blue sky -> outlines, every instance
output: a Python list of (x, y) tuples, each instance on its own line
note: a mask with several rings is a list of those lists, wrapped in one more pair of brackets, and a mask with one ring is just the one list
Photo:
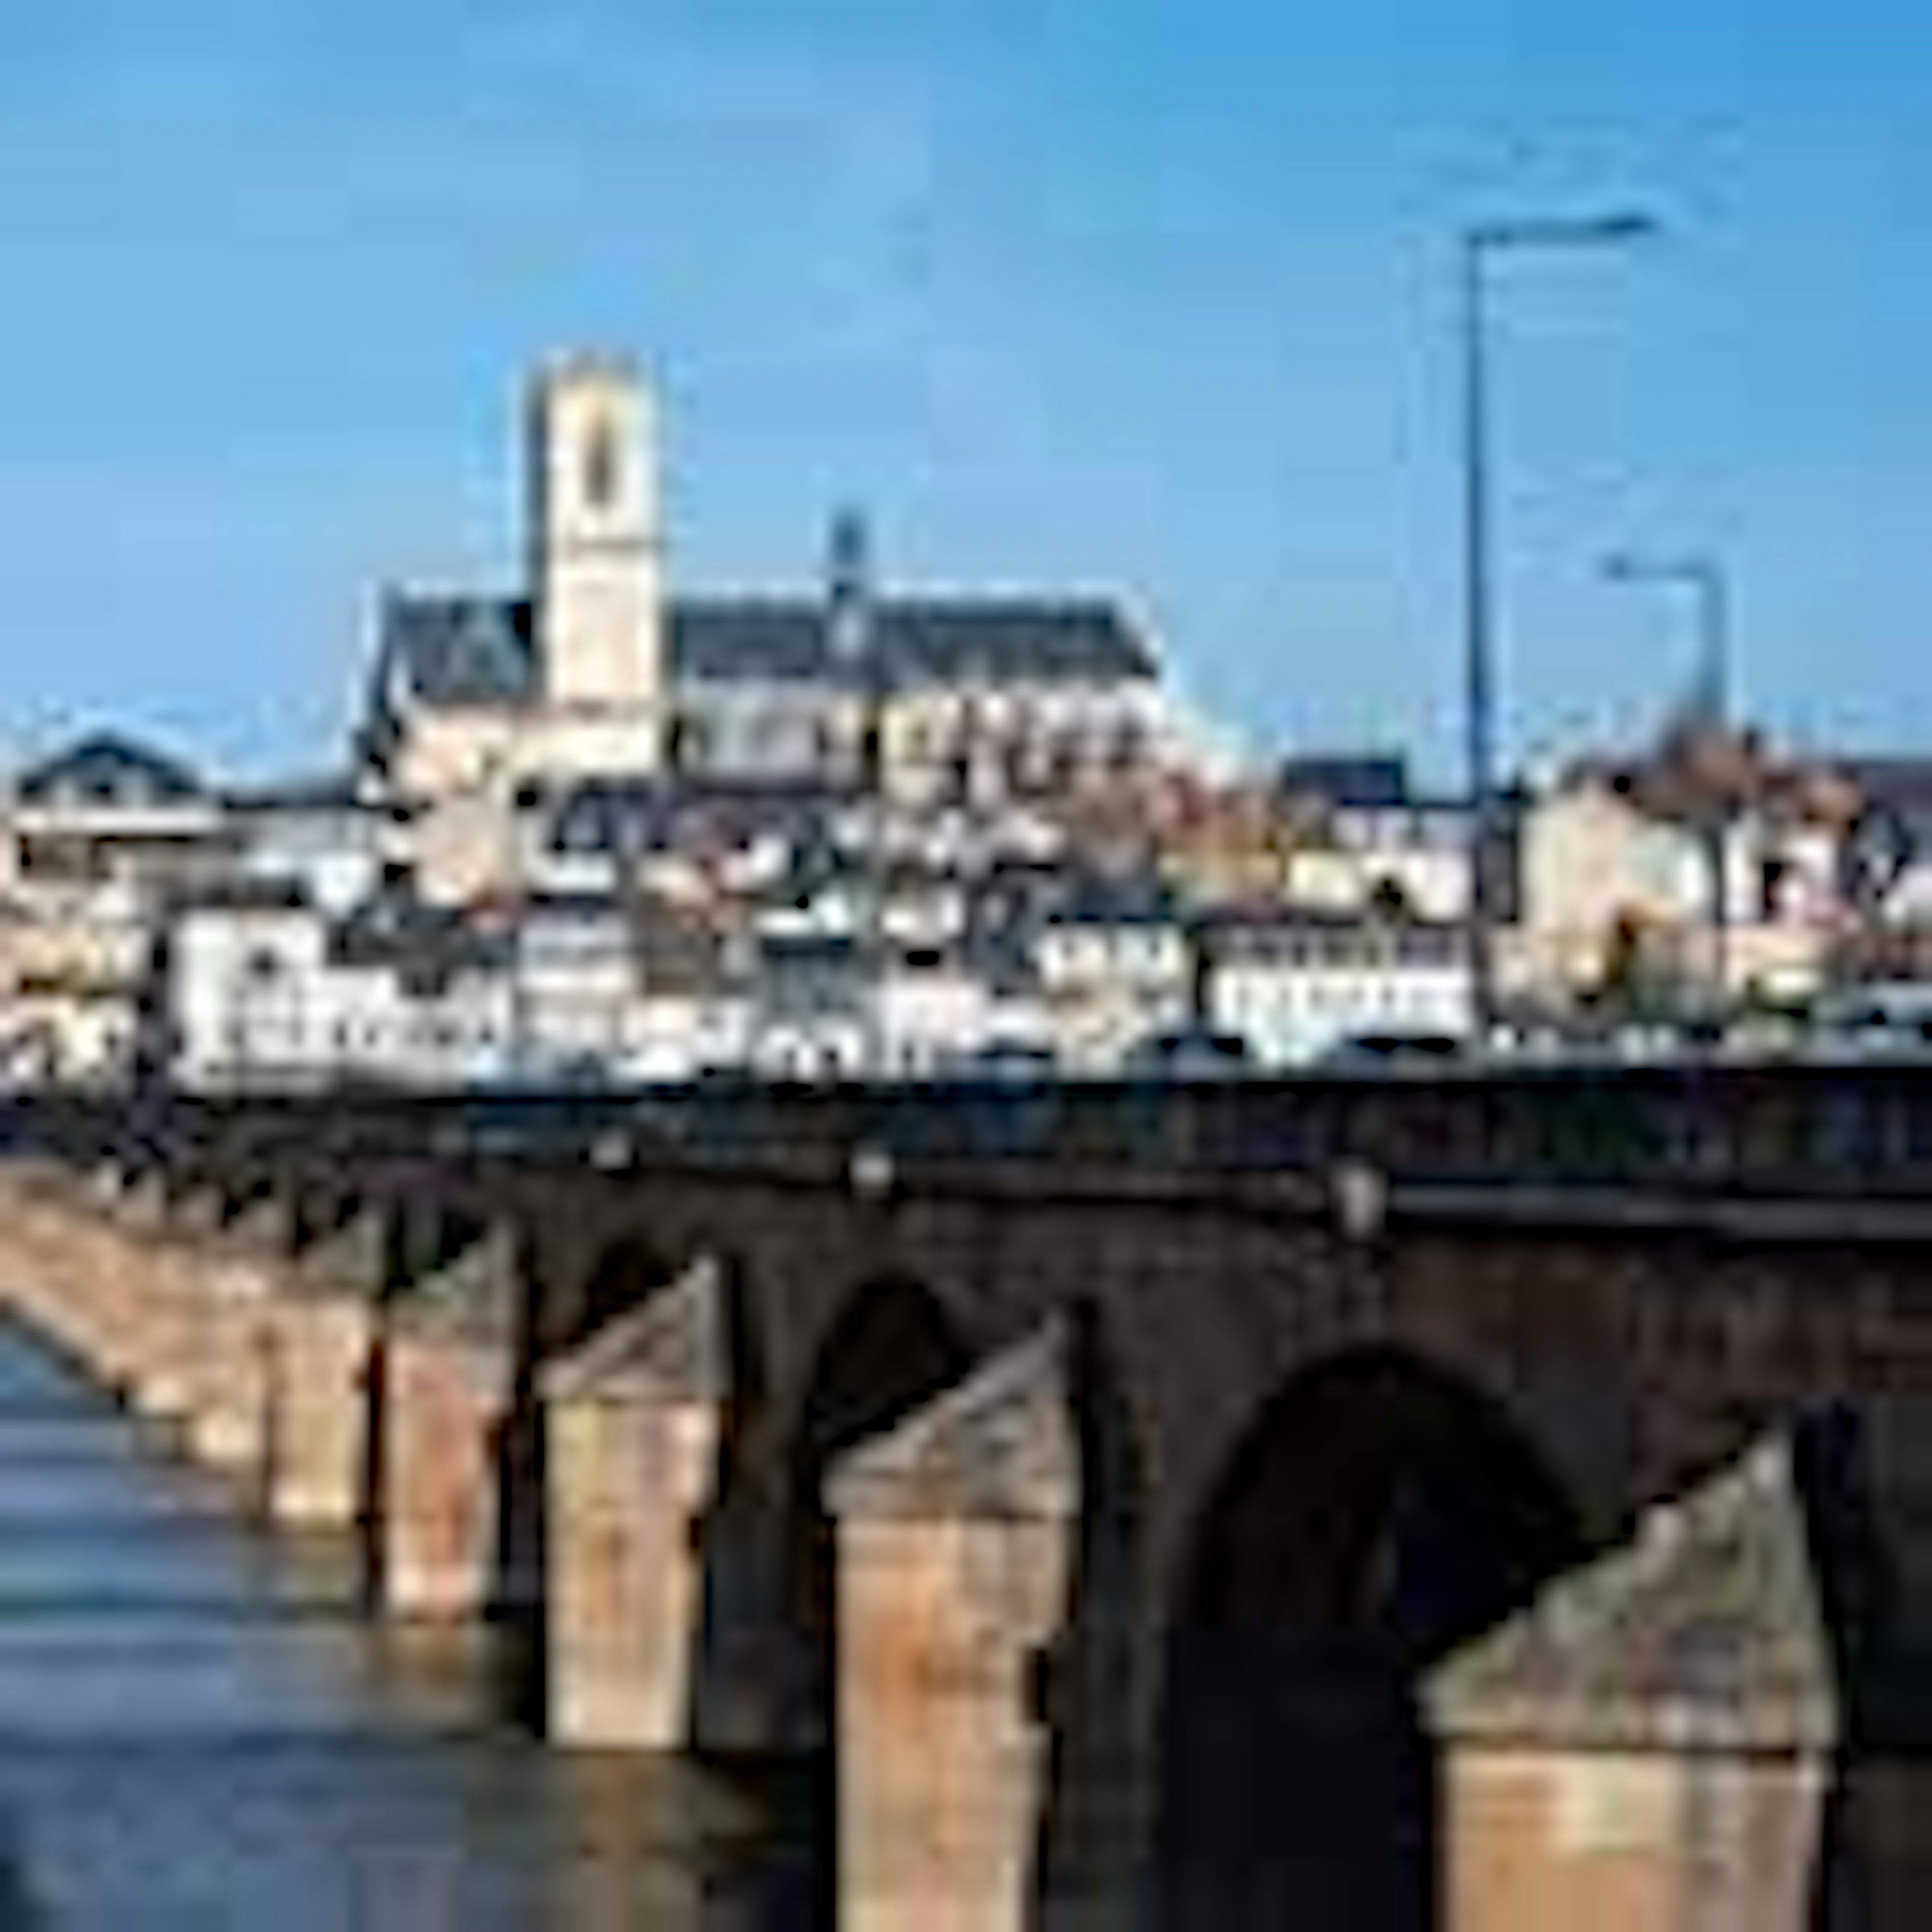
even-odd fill
[(1152, 616), (1184, 686), (1259, 736), (1308, 745), (1400, 737), (1452, 770), (1458, 677), (1448, 238), (1460, 220), (1499, 212), (1642, 202), (1671, 232), (1639, 254), (1519, 264), (1500, 326), (1509, 741), (1517, 748), (1636, 730), (1682, 674), (1687, 644), (1667, 605), (1600, 583), (1595, 560), (1627, 544), (1717, 549), (1738, 578), (1743, 691), (1768, 724), (1816, 741), (1932, 742), (1932, 23), (1908, 4), (1520, 0), (1191, 0), (682, 4), (668, 0), (7, 0), (0, 20), (0, 723), (15, 746), (114, 718), (241, 768), (326, 763), (350, 712), (374, 586), (387, 578), (508, 579), (517, 568), (517, 386), (533, 356), (568, 344), (628, 346), (663, 383), (674, 573), (690, 586), (808, 581), (834, 501), (867, 502), (891, 573), (930, 582), (1118, 588)]

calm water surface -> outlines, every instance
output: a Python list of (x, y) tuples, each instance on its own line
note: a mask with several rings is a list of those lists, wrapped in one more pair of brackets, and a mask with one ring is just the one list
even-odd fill
[(616, 1928), (801, 1928), (816, 1923), (812, 1837), (798, 1801), (670, 1766), (544, 1752), (493, 1717), (485, 1659), (476, 1642), (381, 1631), (356, 1616), (349, 1551), (331, 1543), (292, 1544), (250, 1531), (219, 1484), (170, 1459), (139, 1428), (18, 1329), (0, 1324), (0, 1932), (222, 1932), (229, 1927), (284, 1932), (616, 1932)]

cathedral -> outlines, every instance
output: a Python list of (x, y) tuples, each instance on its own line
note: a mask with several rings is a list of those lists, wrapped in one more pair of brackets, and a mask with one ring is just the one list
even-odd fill
[(373, 670), (357, 749), (365, 774), (392, 797), (415, 801), (568, 788), (588, 781), (807, 782), (849, 775), (862, 728), (860, 695), (878, 705), (887, 758), (897, 772), (944, 772), (994, 747), (1004, 770), (1043, 779), (1138, 754), (1160, 736), (1166, 714), (1152, 646), (1111, 598), (874, 595), (856, 525), (842, 523), (822, 588), (807, 593), (671, 596), (667, 589), (652, 397), (637, 370), (608, 356), (574, 356), (539, 372), (528, 406), (526, 500), (529, 550), (524, 584), (512, 596), (387, 592), (381, 601)]

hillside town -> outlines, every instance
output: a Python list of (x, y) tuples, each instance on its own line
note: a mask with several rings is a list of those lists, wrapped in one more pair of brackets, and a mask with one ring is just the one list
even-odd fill
[(856, 514), (836, 515), (804, 587), (686, 595), (664, 554), (655, 410), (648, 384), (622, 360), (586, 356), (539, 372), (529, 410), (527, 571), (508, 590), (388, 588), (375, 598), (361, 713), (309, 774), (270, 785), (230, 784), (134, 730), (90, 730), (9, 773), (0, 808), (0, 1054), (12, 1082), (154, 1078), (208, 1090), (376, 1081), (442, 1087), (669, 1084), (738, 1073), (784, 1079), (1234, 1074), (1600, 1040), (1638, 1049), (1694, 1034), (1793, 1043), (1826, 1027), (1910, 1024), (1932, 933), (1932, 760), (1786, 748), (1694, 702), (1662, 713), (1650, 745), (1592, 752), (1499, 790), (1486, 812), (1421, 784), (1399, 749), (1257, 758), (1174, 694), (1165, 640), (1120, 594), (929, 592), (886, 580)]

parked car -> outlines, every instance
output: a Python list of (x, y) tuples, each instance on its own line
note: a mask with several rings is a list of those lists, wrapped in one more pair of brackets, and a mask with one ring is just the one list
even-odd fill
[(1060, 1078), (1058, 1059), (1051, 1046), (1020, 1042), (990, 1042), (964, 1058), (958, 1064), (958, 1077), (970, 1081), (982, 1081), (1013, 1084), (1052, 1082)]
[(1841, 989), (1821, 998), (1814, 1011), (1813, 1049), (1826, 1057), (1847, 1052), (1856, 1056), (1922, 1056), (1932, 1047), (1932, 987), (1909, 983), (1877, 984)]
[(1153, 1036), (1137, 1043), (1126, 1056), (1122, 1070), (1129, 1078), (1157, 1078), (1184, 1081), (1242, 1078), (1256, 1070), (1256, 1063), (1245, 1040), (1240, 1034), (1215, 1031), (1205, 1028), (1186, 1028)]
[(1443, 1066), (1463, 1058), (1468, 1049), (1466, 1042), (1453, 1035), (1432, 1034), (1375, 1034), (1356, 1036), (1335, 1045), (1316, 1064), (1324, 1067), (1367, 1069), (1395, 1066)]

